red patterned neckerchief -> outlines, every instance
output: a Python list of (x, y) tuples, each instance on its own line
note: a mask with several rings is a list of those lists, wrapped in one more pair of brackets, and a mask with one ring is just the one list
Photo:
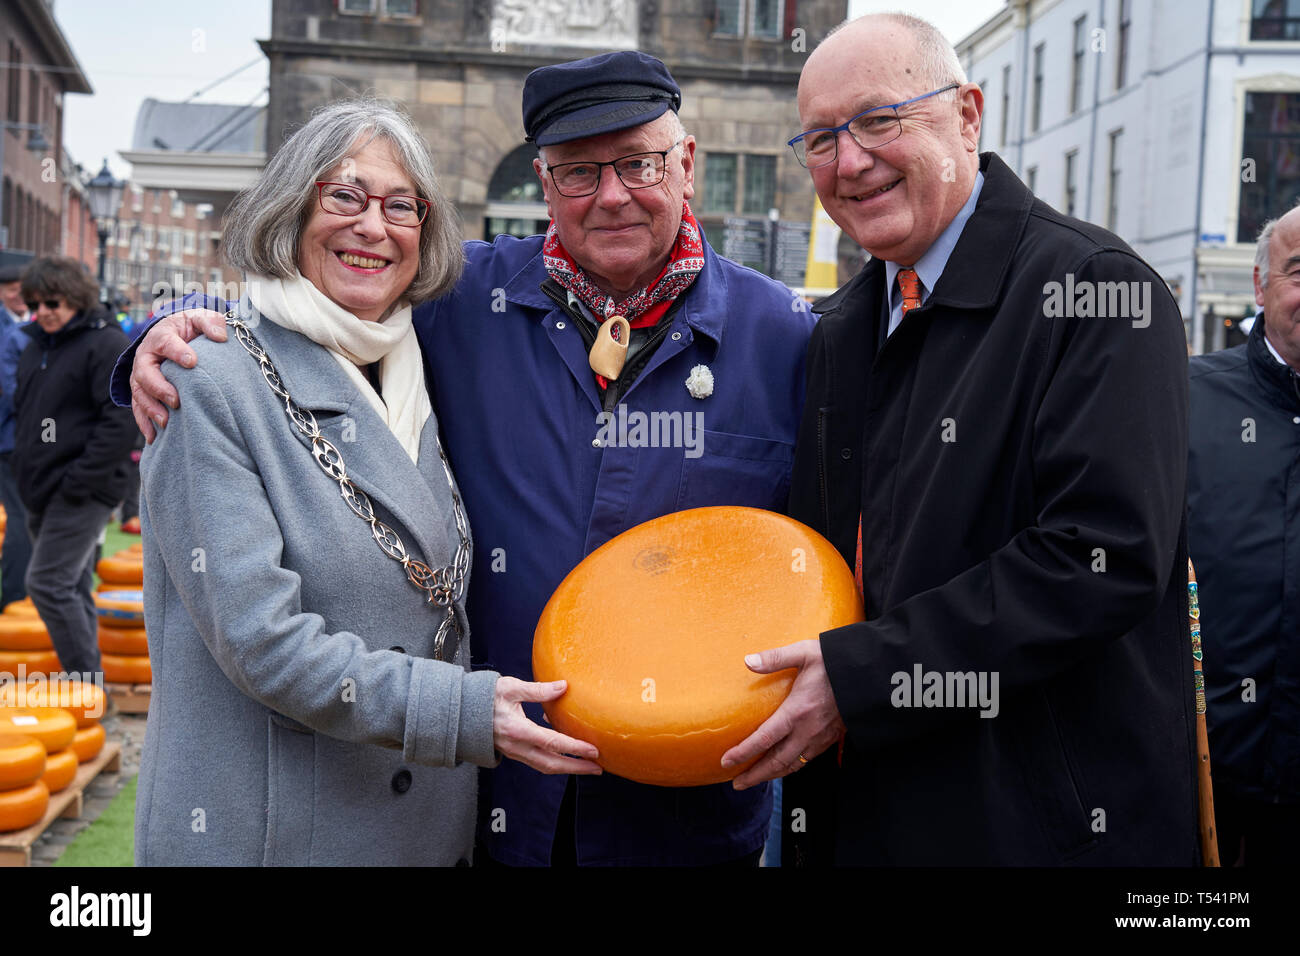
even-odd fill
[(691, 213), (688, 202), (683, 201), (681, 226), (664, 268), (653, 282), (620, 302), (600, 290), (564, 248), (558, 237), (554, 220), (548, 227), (543, 248), (544, 265), (550, 276), (576, 296), (601, 322), (613, 315), (622, 315), (634, 329), (655, 325), (679, 295), (687, 289), (703, 269), (704, 257), (700, 226)]

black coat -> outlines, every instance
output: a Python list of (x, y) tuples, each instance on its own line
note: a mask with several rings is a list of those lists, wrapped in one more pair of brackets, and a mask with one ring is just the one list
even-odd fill
[[(824, 314), (810, 342), (807, 398), (795, 458), (790, 513), (828, 537), (852, 567), (860, 506), (867, 622), (826, 632), (820, 640), (835, 698), (848, 729), (840, 767), (834, 748), (786, 780), (787, 864), (1193, 864), (1199, 860), (1195, 814), (1193, 678), (1186, 591), (1185, 494), (1187, 395), (1185, 336), (1177, 307), (1159, 276), (1113, 234), (1059, 214), (1033, 196), (997, 156), (983, 155), (983, 191), (934, 291), (878, 349), (885, 266), (876, 260), (817, 309)], [(1070, 274), (1074, 282), (1147, 281), (1148, 320), (1049, 317), (1044, 291)], [(925, 671), (998, 675), (997, 715), (986, 719), (977, 707), (894, 707), (899, 675), (919, 666)]]
[(1189, 544), (1198, 579), (1207, 699), (1207, 720), (1215, 786), (1255, 800), (1300, 804), (1300, 426), (1300, 375), (1273, 360), (1264, 339), (1264, 319), (1258, 318), (1245, 345), (1192, 359), (1190, 372), (1191, 434), (1188, 482), (1189, 506)]
[(127, 490), (129, 458), (137, 431), (129, 408), (117, 408), (109, 396), (109, 378), (116, 358), (130, 342), (108, 313), (100, 311), (76, 314), (61, 330), (49, 336), (34, 321), (22, 329), (31, 339), (19, 358), (15, 398), (15, 441), (13, 464), (20, 497), (29, 511), (43, 512), (57, 493), (74, 502), (92, 499), (111, 506), (121, 501)]

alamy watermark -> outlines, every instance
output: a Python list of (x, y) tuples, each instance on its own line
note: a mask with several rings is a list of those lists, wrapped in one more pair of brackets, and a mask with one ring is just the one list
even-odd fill
[(1148, 281), (1095, 282), (1088, 280), (1076, 281), (1073, 273), (1066, 273), (1064, 283), (1053, 281), (1046, 283), (1043, 288), (1044, 301), (1043, 306), (1044, 315), (1049, 318), (1112, 318), (1131, 319), (1133, 328), (1146, 328), (1150, 323), (1152, 300), (1152, 283)]
[(892, 692), (889, 699), (895, 708), (980, 708), (980, 718), (995, 718), (1000, 710), (998, 691), (999, 681), (998, 672), (975, 671), (953, 672), (924, 671), (921, 663), (915, 663), (911, 672), (897, 671), (891, 677)]
[(683, 448), (685, 458), (699, 458), (703, 453), (703, 412), (658, 412), (629, 411), (625, 404), (619, 404), (614, 412), (601, 412), (595, 417), (598, 428), (593, 447), (628, 447)]

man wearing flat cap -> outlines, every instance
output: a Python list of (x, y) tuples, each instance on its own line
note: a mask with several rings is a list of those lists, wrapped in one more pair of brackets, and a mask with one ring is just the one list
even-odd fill
[(19, 497), (12, 467), (12, 456), (14, 448), (14, 415), (13, 398), (16, 387), (18, 358), (29, 340), (20, 330), (30, 317), (21, 293), (22, 266), (17, 264), (0, 265), (0, 503), (4, 507), (7, 518), (0, 557), (0, 609), (26, 597), (25, 575), (30, 556), (31, 547), (26, 525), (26, 511)]
[[(450, 296), (416, 307), (413, 320), (430, 368), (437, 413), (473, 528), (475, 548), (468, 608), (475, 665), (530, 681), (533, 632), (543, 606), (567, 573), (595, 548), (635, 525), (677, 510), (722, 504), (784, 510), (803, 388), (802, 368), (812, 317), (783, 285), (716, 255), (690, 211), (696, 145), (677, 117), (681, 91), (662, 62), (639, 52), (618, 52), (538, 69), (528, 76), (523, 95), (523, 122), (552, 221), (545, 236), (468, 242), (465, 275)], [(728, 784), (694, 788), (658, 788), (608, 775), (580, 775), (586, 763), (557, 754), (547, 756), (549, 776), (511, 760), (480, 776), (479, 861), (515, 865), (754, 865), (760, 859), (771, 802), (767, 785), (738, 793)], [(136, 378), (141, 389), (174, 402), (174, 393), (154, 370), (164, 356), (190, 366), (180, 339), (159, 329), (146, 338)], [(686, 447), (663, 447), (635, 434), (609, 436), (606, 413), (629, 421), (667, 414), (693, 426)], [(593, 352), (600, 328), (616, 316), (628, 321), (627, 348)], [(136, 413), (147, 435), (164, 408), (146, 399)], [(129, 352), (116, 380), (116, 397), (127, 400)], [(190, 313), (194, 321), (224, 339), (219, 323)], [(541, 723), (541, 707), (531, 702), (528, 713)]]

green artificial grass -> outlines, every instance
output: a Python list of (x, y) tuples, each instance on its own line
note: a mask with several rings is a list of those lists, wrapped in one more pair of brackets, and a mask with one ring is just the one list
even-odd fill
[(130, 867), (134, 865), (134, 816), (138, 777), (132, 777), (123, 789), (110, 803), (103, 813), (75, 838), (53, 865), (57, 867)]

